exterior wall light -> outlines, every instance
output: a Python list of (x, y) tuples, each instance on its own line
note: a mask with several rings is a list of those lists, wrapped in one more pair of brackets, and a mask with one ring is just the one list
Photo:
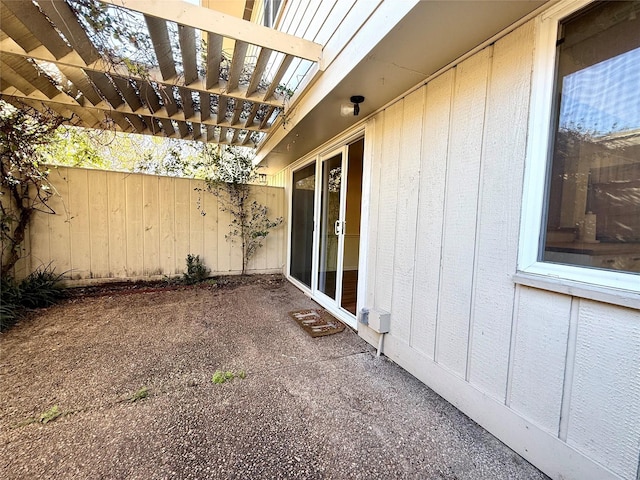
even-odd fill
[(362, 96), (358, 95), (350, 96), (350, 104), (345, 104), (341, 105), (341, 115), (346, 117), (351, 115), (356, 116), (359, 114), (360, 109), (359, 104), (363, 102), (366, 99)]

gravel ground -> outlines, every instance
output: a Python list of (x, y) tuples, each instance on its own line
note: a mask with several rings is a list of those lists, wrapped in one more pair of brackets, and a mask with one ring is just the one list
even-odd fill
[[(543, 479), (548, 478), (394, 363), (382, 358), (350, 329), (335, 335), (312, 339), (286, 313), (292, 310), (318, 307), (307, 297), (279, 277), (259, 276), (251, 280), (217, 287), (162, 291), (101, 292), (101, 296), (79, 296), (36, 314), (0, 336), (0, 405), (0, 479), (126, 478), (131, 479), (237, 479), (272, 478), (305, 479)], [(246, 378), (215, 385), (210, 379), (217, 370), (246, 371)], [(37, 421), (42, 413), (56, 406), (62, 415), (47, 424)], [(131, 403), (131, 396), (145, 386), (149, 396)]]

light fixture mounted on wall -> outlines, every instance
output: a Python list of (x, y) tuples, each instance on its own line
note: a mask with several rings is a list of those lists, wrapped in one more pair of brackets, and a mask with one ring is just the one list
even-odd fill
[(341, 115), (344, 116), (352, 116), (350, 115), (357, 116), (360, 110), (359, 104), (363, 102), (366, 99), (360, 95), (355, 95), (350, 97), (350, 104), (345, 104), (341, 105)]

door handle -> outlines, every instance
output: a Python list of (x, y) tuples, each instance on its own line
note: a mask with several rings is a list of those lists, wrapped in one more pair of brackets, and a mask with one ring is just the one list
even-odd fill
[(341, 232), (341, 224), (340, 220), (336, 220), (334, 226), (334, 234), (337, 236), (339, 236)]

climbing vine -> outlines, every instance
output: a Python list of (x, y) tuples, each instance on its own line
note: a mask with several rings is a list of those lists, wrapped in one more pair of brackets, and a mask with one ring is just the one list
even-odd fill
[(1, 277), (7, 277), (22, 255), (26, 230), (33, 214), (37, 211), (51, 214), (55, 213), (49, 205), (49, 200), (54, 193), (48, 179), (49, 171), (40, 161), (36, 148), (51, 141), (57, 128), (70, 119), (61, 116), (49, 110), (38, 110), (25, 106), (18, 108), (0, 100), (0, 237), (2, 253), (1, 258)]

